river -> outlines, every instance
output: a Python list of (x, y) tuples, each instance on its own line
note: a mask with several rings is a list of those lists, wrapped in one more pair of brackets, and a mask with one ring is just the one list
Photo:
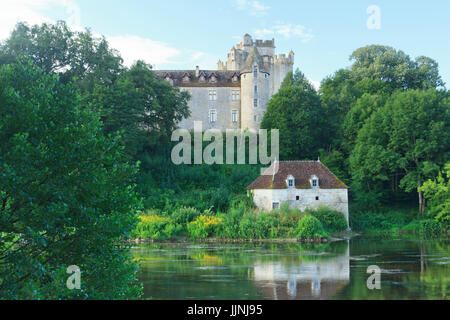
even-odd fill
[[(145, 244), (133, 246), (132, 255), (141, 262), (141, 271), (139, 277), (144, 285), (144, 297), (156, 300), (167, 299), (245, 300), (250, 299), (288, 300), (327, 299), (448, 299), (450, 291), (450, 263), (449, 240), (416, 240), (400, 239), (378, 240), (358, 237), (353, 239), (325, 244), (274, 243), (254, 243), (208, 244), (201, 243)], [(380, 271), (379, 282), (381, 289), (368, 289), (367, 281), (371, 274), (367, 273), (368, 266), (377, 266)], [(370, 284), (375, 284), (376, 276), (371, 278)]]

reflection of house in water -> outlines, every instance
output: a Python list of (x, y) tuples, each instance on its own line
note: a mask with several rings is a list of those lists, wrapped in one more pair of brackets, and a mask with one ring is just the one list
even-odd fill
[(317, 256), (306, 255), (304, 260), (302, 256), (297, 264), (279, 262), (255, 264), (254, 269), (253, 279), (263, 295), (268, 299), (280, 300), (301, 299), (330, 299), (343, 287), (349, 282), (350, 274), (349, 243), (344, 253), (340, 254), (333, 254)]

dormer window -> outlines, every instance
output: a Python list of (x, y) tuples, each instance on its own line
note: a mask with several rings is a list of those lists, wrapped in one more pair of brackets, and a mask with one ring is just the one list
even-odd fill
[(165, 78), (163, 79), (167, 82), (173, 84), (173, 80), (169, 74), (166, 74)]
[(199, 77), (199, 82), (206, 82), (206, 78), (204, 73), (202, 72)]
[(232, 82), (238, 82), (239, 80), (238, 76), (235, 74), (232, 78)]
[(258, 69), (256, 65), (255, 65), (253, 69), (254, 77), (255, 78), (257, 78), (258, 74)]
[(210, 77), (210, 82), (213, 83), (217, 82), (217, 76), (216, 78), (215, 74), (212, 74)]
[(185, 74), (182, 79), (183, 82), (190, 82), (190, 78), (188, 74)]
[(314, 175), (315, 176), (312, 176), (310, 181), (311, 183), (311, 187), (314, 189), (319, 187), (319, 181), (318, 177)]
[(294, 188), (295, 186), (295, 178), (291, 175), (289, 175), (286, 181), (287, 181), (287, 184), (288, 188)]

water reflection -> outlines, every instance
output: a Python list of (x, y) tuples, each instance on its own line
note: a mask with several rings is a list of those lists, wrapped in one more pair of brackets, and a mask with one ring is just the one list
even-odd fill
[(253, 273), (253, 279), (261, 290), (265, 298), (274, 300), (303, 299), (329, 299), (343, 286), (350, 281), (350, 266), (349, 241), (344, 241), (345, 245), (344, 252), (339, 254), (303, 253), (301, 259), (296, 263), (290, 264), (278, 262), (255, 263)]
[[(155, 244), (135, 246), (132, 250), (132, 255), (141, 262), (140, 280), (144, 283), (145, 298), (160, 299), (210, 299), (214, 300), (231, 299), (280, 299), (284, 300), (301, 299), (447, 299), (450, 289), (450, 273), (449, 240), (424, 241), (420, 240), (380, 240), (357, 238), (352, 240), (318, 245), (311, 245), (295, 243), (252, 243), (230, 244)], [(381, 290), (368, 290), (366, 283), (368, 275), (366, 271), (369, 265), (377, 265), (382, 269)]]

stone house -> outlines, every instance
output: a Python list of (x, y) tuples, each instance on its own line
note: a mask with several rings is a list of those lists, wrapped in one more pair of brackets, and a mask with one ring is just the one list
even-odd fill
[(260, 176), (251, 184), (246, 189), (253, 193), (255, 205), (261, 210), (267, 211), (280, 208), (284, 203), (288, 203), (291, 208), (296, 207), (303, 211), (308, 208), (314, 209), (323, 205), (343, 213), (348, 221), (348, 187), (327, 168), (324, 164), (319, 161), (282, 161), (274, 163)]

